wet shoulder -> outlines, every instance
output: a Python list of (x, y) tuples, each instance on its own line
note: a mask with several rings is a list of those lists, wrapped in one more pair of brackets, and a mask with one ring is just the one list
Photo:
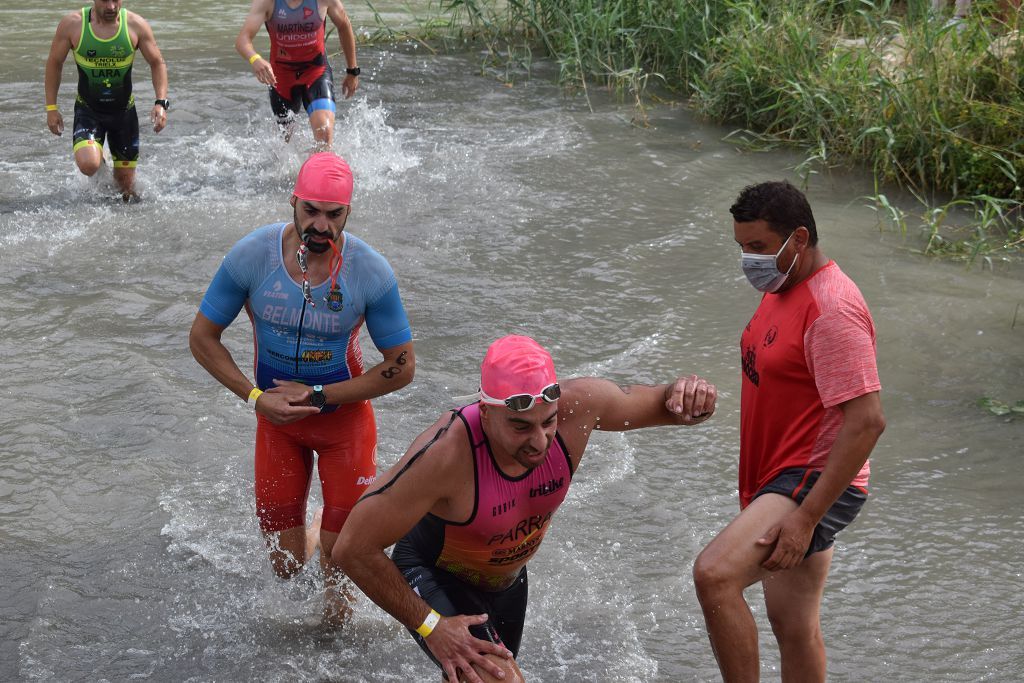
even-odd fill
[(224, 265), (239, 284), (246, 282), (253, 283), (262, 281), (271, 272), (281, 266), (280, 247), (281, 232), (286, 224), (278, 223), (259, 227), (240, 239), (230, 250), (224, 260)]
[(83, 19), (81, 10), (75, 10), (64, 15), (61, 19), (58, 25), (57, 32), (60, 37), (69, 39), (73, 46), (77, 46), (83, 26)]
[(374, 301), (388, 291), (397, 281), (394, 271), (386, 258), (362, 239), (350, 233), (346, 233), (345, 255), (345, 263), (343, 267), (346, 272), (348, 284), (361, 290), (368, 301)]

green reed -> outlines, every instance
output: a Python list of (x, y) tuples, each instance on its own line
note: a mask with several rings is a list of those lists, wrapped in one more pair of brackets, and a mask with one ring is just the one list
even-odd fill
[[(557, 63), (563, 83), (586, 94), (589, 83), (609, 87), (633, 99), (641, 123), (646, 103), (661, 90), (686, 97), (697, 115), (740, 127), (737, 137), (757, 146), (792, 145), (808, 150), (800, 172), (836, 165), (864, 164), (871, 168), (880, 184), (896, 184), (921, 200), (927, 253), (969, 259), (1021, 253), (1024, 150), (1024, 42), (1015, 23), (998, 19), (993, 0), (975, 0), (972, 17), (960, 28), (928, 15), (929, 0), (454, 0), (438, 0), (438, 16), (427, 22), (443, 41), (484, 44), (488, 68), (505, 66), (504, 79), (513, 80), (515, 70), (529, 69), (537, 49)], [(880, 190), (872, 198), (881, 215), (892, 218), (893, 205)], [(905, 231), (907, 215), (892, 223)]]

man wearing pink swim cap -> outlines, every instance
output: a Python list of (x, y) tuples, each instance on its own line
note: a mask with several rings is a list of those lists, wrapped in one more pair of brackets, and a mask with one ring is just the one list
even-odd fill
[[(715, 410), (717, 388), (694, 374), (668, 384), (619, 386), (610, 381), (592, 377), (558, 381), (551, 355), (530, 337), (514, 335), (500, 338), (489, 347), (481, 367), (479, 390), (473, 402), (446, 414), (414, 440), (406, 454), (363, 495), (334, 546), (334, 559), (371, 599), (408, 628), (420, 646), (450, 681), (523, 681), (516, 659), (525, 619), (527, 592), (527, 562), (536, 553), (566, 493), (593, 431), (625, 431), (657, 425), (695, 425), (708, 419)], [(383, 551), (395, 543), (391, 559)]]
[[(190, 347), (197, 361), (228, 389), (252, 406), (257, 418), (255, 465), (256, 510), (275, 571), (285, 579), (297, 574), (319, 545), (328, 589), (324, 615), (326, 623), (339, 624), (349, 612), (349, 596), (339, 593), (340, 568), (331, 561), (331, 549), (355, 502), (376, 477), (376, 427), (370, 399), (401, 389), (414, 379), (415, 359), (411, 332), (393, 270), (383, 256), (344, 229), (351, 212), (352, 174), (344, 160), (329, 152), (311, 155), (299, 172), (291, 200), (294, 221), (261, 227), (239, 241), (224, 259), (204, 297), (191, 329)], [(256, 351), (254, 380), (250, 380), (239, 368), (220, 336), (244, 307), (253, 325)], [(305, 524), (307, 499), (316, 453), (325, 506), (307, 531)], [(384, 360), (365, 370), (358, 338), (363, 323)]]

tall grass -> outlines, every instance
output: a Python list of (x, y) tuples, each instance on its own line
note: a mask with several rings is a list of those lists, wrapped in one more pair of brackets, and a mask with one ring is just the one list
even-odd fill
[[(1015, 24), (997, 20), (993, 0), (974, 0), (974, 15), (959, 28), (928, 15), (929, 0), (486, 0), (438, 0), (452, 39), (482, 41), (493, 62), (528, 66), (536, 49), (557, 62), (563, 82), (584, 92), (593, 82), (612, 87), (634, 98), (640, 112), (652, 82), (688, 98), (694, 111), (711, 120), (738, 125), (754, 143), (798, 145), (808, 150), (807, 169), (819, 164), (867, 164), (881, 183), (896, 183), (921, 199), (924, 208), (921, 220), (929, 237), (926, 252), (960, 256), (1020, 252), (1024, 172), (1024, 42)], [(962, 216), (968, 208), (970, 236), (949, 240), (950, 214)], [(938, 194), (952, 197), (935, 211)], [(884, 210), (885, 196), (878, 192), (875, 203)]]

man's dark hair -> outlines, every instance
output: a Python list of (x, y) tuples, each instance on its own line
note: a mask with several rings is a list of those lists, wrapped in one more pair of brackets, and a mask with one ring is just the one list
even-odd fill
[(745, 187), (729, 210), (737, 224), (764, 220), (772, 230), (786, 239), (800, 226), (806, 227), (810, 235), (809, 242), (810, 246), (816, 246), (818, 239), (814, 218), (808, 202), (803, 193), (787, 181), (769, 181)]

